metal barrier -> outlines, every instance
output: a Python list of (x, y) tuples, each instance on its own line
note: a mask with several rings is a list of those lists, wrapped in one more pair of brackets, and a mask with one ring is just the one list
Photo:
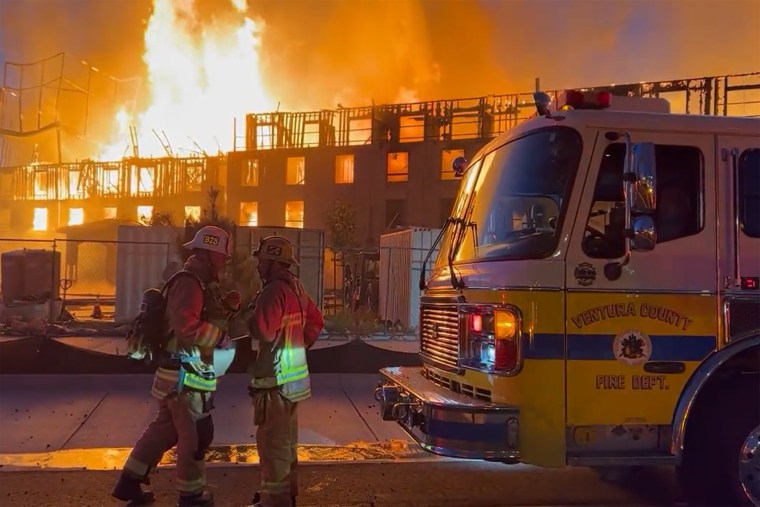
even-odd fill
[[(417, 246), (385, 245), (373, 250), (346, 250), (326, 255), (330, 265), (325, 282), (325, 289), (323, 309), (326, 317), (342, 314), (353, 314), (382, 323), (382, 327), (411, 332), (417, 325), (420, 293), (419, 280), (422, 264), (428, 253), (428, 246)], [(427, 263), (427, 272), (429, 277), (435, 258), (434, 254)]]

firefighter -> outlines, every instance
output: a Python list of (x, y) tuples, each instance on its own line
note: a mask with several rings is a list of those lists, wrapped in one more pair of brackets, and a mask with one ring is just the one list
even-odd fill
[(247, 319), (252, 338), (258, 340), (258, 354), (251, 369), (252, 377), (249, 389), (254, 404), (254, 423), (257, 427), (256, 440), (260, 461), (261, 481), (260, 488), (252, 500), (255, 506), (267, 507), (295, 505), (295, 499), (298, 493), (297, 476), (297, 453), (298, 433), (297, 404), (311, 396), (306, 350), (315, 343), (324, 326), (323, 316), (296, 276), (288, 270), (297, 265), (290, 242), (283, 237), (269, 236), (261, 240), (253, 256), (258, 259), (257, 271), (264, 284)]
[(213, 494), (205, 488), (205, 455), (213, 439), (212, 396), (216, 388), (216, 379), (212, 366), (214, 346), (223, 347), (230, 343), (226, 331), (229, 321), (240, 308), (240, 296), (235, 290), (221, 296), (218, 278), (231, 254), (231, 239), (228, 233), (218, 227), (204, 226), (183, 246), (193, 252), (182, 268), (196, 276), (180, 273), (168, 289), (166, 312), (166, 353), (160, 358), (150, 394), (158, 400), (158, 413), (138, 441), (128, 458), (112, 496), (137, 506), (154, 502), (154, 493), (142, 490), (141, 484), (150, 484), (149, 474), (157, 466), (165, 452), (176, 445), (177, 462), (176, 479), (180, 506), (214, 506)]

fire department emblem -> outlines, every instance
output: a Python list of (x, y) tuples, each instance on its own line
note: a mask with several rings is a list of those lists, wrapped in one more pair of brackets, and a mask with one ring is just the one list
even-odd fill
[(623, 362), (630, 366), (636, 366), (647, 362), (651, 356), (652, 350), (652, 345), (650, 337), (644, 333), (637, 330), (626, 330), (616, 336), (613, 342), (613, 350), (616, 360)]
[(577, 282), (580, 286), (587, 287), (592, 285), (596, 278), (596, 271), (593, 265), (584, 261), (575, 267), (574, 274)]

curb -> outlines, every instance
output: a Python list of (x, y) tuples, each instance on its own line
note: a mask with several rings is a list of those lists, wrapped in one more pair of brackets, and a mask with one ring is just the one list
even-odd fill
[[(360, 442), (339, 446), (306, 444), (298, 447), (299, 465), (324, 465), (350, 462), (357, 463), (389, 463), (445, 461), (462, 461), (462, 460), (440, 457), (426, 452), (412, 442), (401, 440), (393, 440), (386, 442)], [(27, 471), (31, 469), (55, 471), (93, 471), (120, 470), (132, 448), (85, 448), (83, 449), (69, 449), (40, 453), (8, 453), (0, 454), (0, 472)], [(245, 465), (259, 465), (259, 458), (255, 444), (212, 446), (207, 455), (207, 465), (212, 466)], [(176, 454), (173, 448), (164, 455), (159, 467), (176, 467)]]

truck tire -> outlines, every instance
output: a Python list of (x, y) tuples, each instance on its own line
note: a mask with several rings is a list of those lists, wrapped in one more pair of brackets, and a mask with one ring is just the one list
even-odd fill
[[(760, 505), (760, 498), (750, 499), (743, 485), (748, 483), (746, 462), (740, 477), (740, 461), (747, 441), (756, 436), (757, 427), (760, 422), (760, 377), (755, 374), (732, 377), (708, 387), (698, 397), (692, 413), (687, 421), (682, 464), (677, 470), (678, 477), (685, 499), (693, 506), (719, 505), (724, 506), (745, 506)], [(756, 469), (754, 474), (760, 474)]]

